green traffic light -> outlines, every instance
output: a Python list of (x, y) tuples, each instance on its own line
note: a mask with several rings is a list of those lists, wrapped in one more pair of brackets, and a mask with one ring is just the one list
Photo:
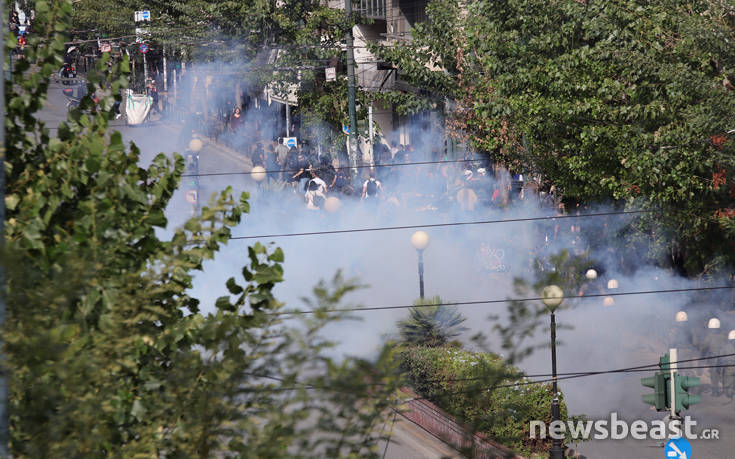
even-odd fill
[(678, 413), (690, 407), (690, 406), (701, 402), (701, 397), (698, 395), (688, 394), (688, 389), (699, 386), (700, 382), (700, 378), (696, 377), (689, 377), (676, 374), (674, 376), (674, 382), (676, 394), (676, 404), (675, 411)]
[(651, 377), (641, 378), (641, 382), (643, 386), (654, 388), (654, 393), (642, 395), (642, 400), (646, 403), (655, 406), (657, 411), (661, 411), (667, 409), (667, 379), (666, 374), (660, 372)]

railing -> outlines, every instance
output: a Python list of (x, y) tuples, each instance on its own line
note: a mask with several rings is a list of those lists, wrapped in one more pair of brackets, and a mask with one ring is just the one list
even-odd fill
[(358, 11), (363, 16), (371, 19), (384, 20), (386, 19), (386, 4), (385, 0), (360, 0), (360, 5)]
[(401, 414), (408, 419), (417, 424), (432, 434), (458, 449), (473, 449), (474, 457), (488, 459), (506, 458), (511, 459), (522, 459), (507, 448), (495, 443), (478, 433), (473, 435), (446, 413), (427, 400), (420, 399), (412, 392), (406, 388), (402, 388), (403, 392), (412, 397), (405, 405)]

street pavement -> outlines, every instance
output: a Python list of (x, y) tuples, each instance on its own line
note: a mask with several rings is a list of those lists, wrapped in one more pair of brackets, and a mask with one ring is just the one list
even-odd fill
[(380, 442), (378, 451), (384, 454), (382, 457), (389, 459), (428, 459), (459, 458), (463, 457), (455, 450), (416, 424), (399, 415), (393, 419), (391, 438), (386, 450), (386, 442)]
[[(179, 142), (183, 127), (180, 123), (160, 121), (147, 122), (139, 126), (128, 126), (124, 118), (117, 120), (110, 121), (112, 128), (119, 130), (126, 142), (134, 142), (141, 151), (141, 162), (144, 166), (159, 153), (164, 153), (171, 157), (174, 152), (183, 153), (184, 146), (189, 143), (186, 139), (183, 144)], [(249, 163), (246, 159), (230, 149), (206, 141), (200, 155), (200, 173), (245, 171), (249, 169)], [(45, 122), (50, 129), (55, 129), (61, 122), (66, 120), (67, 114), (66, 104), (67, 100), (61, 91), (67, 87), (57, 83), (51, 83), (45, 108), (39, 115), (40, 119)], [(207, 179), (202, 178), (206, 186)]]

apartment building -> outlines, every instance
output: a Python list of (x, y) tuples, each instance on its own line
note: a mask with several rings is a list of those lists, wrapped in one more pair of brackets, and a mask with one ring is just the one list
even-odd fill
[[(356, 0), (353, 4), (353, 9), (372, 23), (357, 24), (353, 29), (357, 85), (361, 90), (378, 91), (395, 89), (409, 91), (413, 89), (400, 79), (400, 71), (380, 62), (376, 58), (367, 48), (367, 43), (377, 43), (389, 45), (402, 41), (410, 40), (410, 31), (413, 24), (427, 20), (426, 10), (429, 0)], [(373, 120), (384, 137), (394, 144), (410, 144), (420, 127), (429, 125), (436, 116), (428, 113), (407, 117), (399, 116), (396, 112), (395, 107), (375, 105), (373, 109)], [(328, 0), (329, 8), (344, 9), (344, 0)]]

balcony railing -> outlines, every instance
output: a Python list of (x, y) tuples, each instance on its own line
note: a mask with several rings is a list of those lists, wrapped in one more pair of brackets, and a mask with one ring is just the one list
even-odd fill
[(381, 20), (386, 20), (386, 4), (385, 0), (360, 0), (359, 13), (365, 17), (372, 19)]

